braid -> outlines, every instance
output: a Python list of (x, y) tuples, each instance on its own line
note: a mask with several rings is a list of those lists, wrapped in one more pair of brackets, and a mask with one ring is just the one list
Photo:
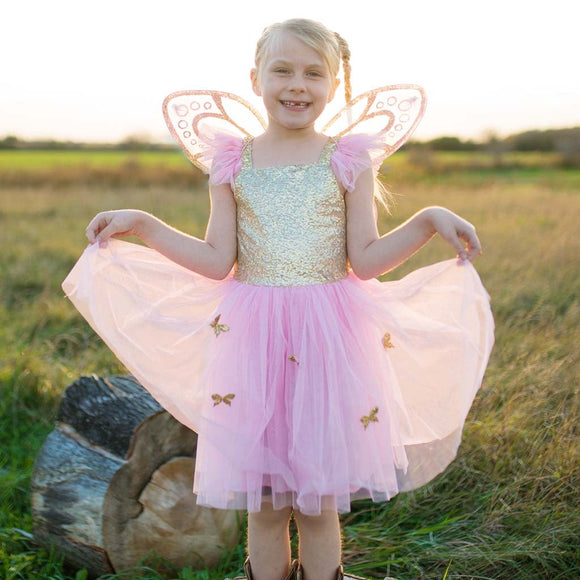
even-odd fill
[(352, 97), (351, 76), (351, 68), (350, 61), (351, 53), (348, 44), (344, 38), (335, 32), (334, 34), (338, 43), (343, 69), (344, 84), (345, 100), (347, 104), (350, 103)]

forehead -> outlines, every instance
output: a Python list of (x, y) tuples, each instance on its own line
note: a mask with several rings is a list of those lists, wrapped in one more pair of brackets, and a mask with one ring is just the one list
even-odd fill
[(280, 31), (272, 37), (266, 48), (266, 52), (264, 60), (265, 63), (276, 61), (294, 62), (304, 64), (326, 66), (326, 62), (323, 56), (316, 50), (290, 32), (286, 31)]

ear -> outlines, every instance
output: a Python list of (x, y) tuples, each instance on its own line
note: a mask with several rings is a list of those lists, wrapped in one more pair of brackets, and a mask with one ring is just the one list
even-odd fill
[(250, 72), (250, 76), (252, 85), (253, 92), (258, 96), (262, 96), (261, 93), (260, 85), (258, 77), (258, 72), (256, 68), (252, 68)]
[(329, 94), (329, 96), (327, 102), (330, 103), (333, 99), (335, 95), (337, 89), (340, 83), (340, 79), (335, 77), (333, 85)]

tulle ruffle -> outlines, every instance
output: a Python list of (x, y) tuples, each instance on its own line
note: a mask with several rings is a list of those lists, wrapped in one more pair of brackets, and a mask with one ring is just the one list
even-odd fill
[(348, 512), (352, 499), (369, 498), (382, 502), (400, 491), (420, 487), (446, 468), (456, 455), (465, 419), (481, 381), (493, 342), (493, 324), (487, 295), (472, 265), (451, 260), (423, 268), (397, 282), (359, 281), (354, 275), (334, 283), (295, 287), (253, 286), (229, 278), (221, 282), (210, 281), (178, 266), (149, 248), (114, 240), (105, 248), (89, 246), (63, 285), (66, 294), (117, 356), (168, 411), (199, 434), (194, 488), (200, 504), (219, 508), (259, 510), (264, 501), (278, 507), (290, 506), (312, 516), (327, 508)]
[(364, 134), (351, 134), (343, 137), (337, 141), (337, 148), (331, 159), (331, 165), (340, 183), (344, 186), (347, 191), (352, 191), (361, 173), (372, 167), (375, 177), (386, 155), (384, 151), (384, 145), (376, 136)]
[(210, 176), (209, 181), (211, 185), (217, 185), (227, 183), (234, 189), (234, 181), (241, 168), (241, 156), (243, 145), (243, 140), (236, 136), (221, 133), (216, 135), (209, 141), (210, 147), (204, 155), (204, 159), (212, 160)]

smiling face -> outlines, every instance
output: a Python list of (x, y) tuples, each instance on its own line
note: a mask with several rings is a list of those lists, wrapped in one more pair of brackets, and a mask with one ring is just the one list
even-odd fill
[(253, 69), (251, 74), (253, 90), (258, 95), (262, 97), (268, 114), (270, 129), (279, 128), (294, 130), (299, 129), (313, 129), (315, 121), (323, 111), (327, 103), (333, 98), (338, 82), (335, 75), (331, 74), (327, 63), (321, 54), (288, 31), (279, 31), (269, 47), (265, 57), (257, 69)]

